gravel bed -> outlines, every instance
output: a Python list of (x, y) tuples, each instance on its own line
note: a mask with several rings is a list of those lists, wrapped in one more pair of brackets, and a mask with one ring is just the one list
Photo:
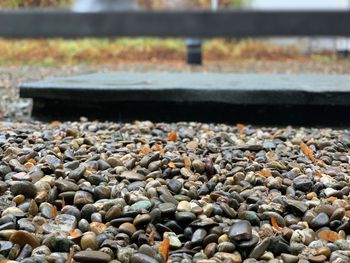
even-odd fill
[(78, 122), (0, 122), (0, 131), (0, 254), (13, 262), (74, 262), (157, 263), (170, 262), (189, 263), (292, 262), (308, 263), (326, 262), (343, 263), (350, 262), (350, 213), (349, 158), (350, 132), (346, 130), (299, 128), (286, 127), (282, 128), (196, 123), (154, 123), (147, 121), (130, 123), (92, 122), (83, 118)]

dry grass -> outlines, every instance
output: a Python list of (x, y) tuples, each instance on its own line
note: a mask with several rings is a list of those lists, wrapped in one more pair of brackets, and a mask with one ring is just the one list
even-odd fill
[[(171, 62), (184, 61), (186, 54), (186, 48), (182, 39), (131, 38), (121, 38), (119, 39), (93, 39), (71, 40), (49, 39), (51, 40), (12, 40), (0, 39), (0, 64), (4, 65), (13, 64), (40, 64), (47, 65), (78, 64), (82, 63), (89, 64), (114, 64), (122, 62)], [(296, 47), (283, 47), (275, 45), (267, 41), (247, 40), (238, 41), (219, 39), (205, 41), (203, 48), (204, 60), (208, 62), (219, 61), (226, 62), (249, 59), (284, 61), (282, 60), (306, 58)]]

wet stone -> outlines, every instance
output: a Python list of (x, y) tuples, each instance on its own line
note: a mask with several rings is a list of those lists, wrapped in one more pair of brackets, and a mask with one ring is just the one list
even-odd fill
[(248, 240), (252, 238), (252, 227), (249, 221), (244, 220), (240, 220), (232, 226), (229, 230), (228, 235), (231, 240), (234, 241)]
[(36, 196), (37, 191), (33, 183), (26, 181), (19, 181), (14, 184), (10, 187), (11, 192), (14, 196), (22, 194), (23, 195), (26, 197), (32, 198)]
[(75, 253), (73, 259), (79, 262), (99, 262), (103, 263), (104, 262), (108, 262), (111, 260), (111, 256), (105, 253), (98, 251), (82, 251)]
[(317, 229), (321, 227), (326, 226), (329, 222), (329, 218), (327, 214), (322, 212), (323, 213), (318, 214), (310, 223), (310, 225), (312, 228)]
[(131, 205), (131, 209), (136, 210), (136, 211), (144, 209), (147, 210), (151, 208), (152, 204), (149, 200), (142, 200), (140, 201), (139, 201)]

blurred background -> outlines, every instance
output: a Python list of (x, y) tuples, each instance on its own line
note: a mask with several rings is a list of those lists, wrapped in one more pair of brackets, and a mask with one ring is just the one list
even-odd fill
[[(349, 39), (337, 37), (334, 38), (278, 38), (248, 39), (228, 38), (202, 40), (202, 65), (198, 66), (188, 65), (186, 61), (186, 48), (185, 39), (175, 38), (114, 38), (65, 40), (61, 39), (28, 39), (22, 40), (0, 39), (0, 118), (20, 118), (30, 112), (30, 101), (18, 99), (18, 84), (27, 81), (42, 79), (48, 76), (62, 76), (99, 71), (198, 71), (231, 72), (298, 73), (350, 74), (348, 53), (350, 49)], [(170, 1), (162, 0), (76, 0), (0, 0), (0, 9), (33, 8), (60, 8), (69, 9), (79, 12), (107, 9), (144, 9), (148, 10), (161, 9), (257, 9), (261, 10), (282, 9), (289, 10), (294, 9), (350, 10), (350, 0), (216, 0), (174, 0)]]

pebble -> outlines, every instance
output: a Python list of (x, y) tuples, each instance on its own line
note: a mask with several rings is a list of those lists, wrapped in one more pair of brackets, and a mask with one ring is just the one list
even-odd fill
[(10, 189), (11, 193), (15, 196), (20, 195), (24, 195), (25, 197), (32, 198), (36, 196), (37, 190), (33, 183), (26, 181), (18, 181), (12, 185)]
[(111, 261), (111, 256), (103, 252), (99, 251), (80, 251), (76, 253), (75, 253), (73, 257), (75, 261), (82, 262), (99, 262), (104, 263), (102, 262), (107, 262)]
[(249, 221), (245, 220), (240, 220), (232, 226), (229, 230), (228, 235), (231, 240), (234, 241), (248, 240), (252, 238), (252, 227)]

